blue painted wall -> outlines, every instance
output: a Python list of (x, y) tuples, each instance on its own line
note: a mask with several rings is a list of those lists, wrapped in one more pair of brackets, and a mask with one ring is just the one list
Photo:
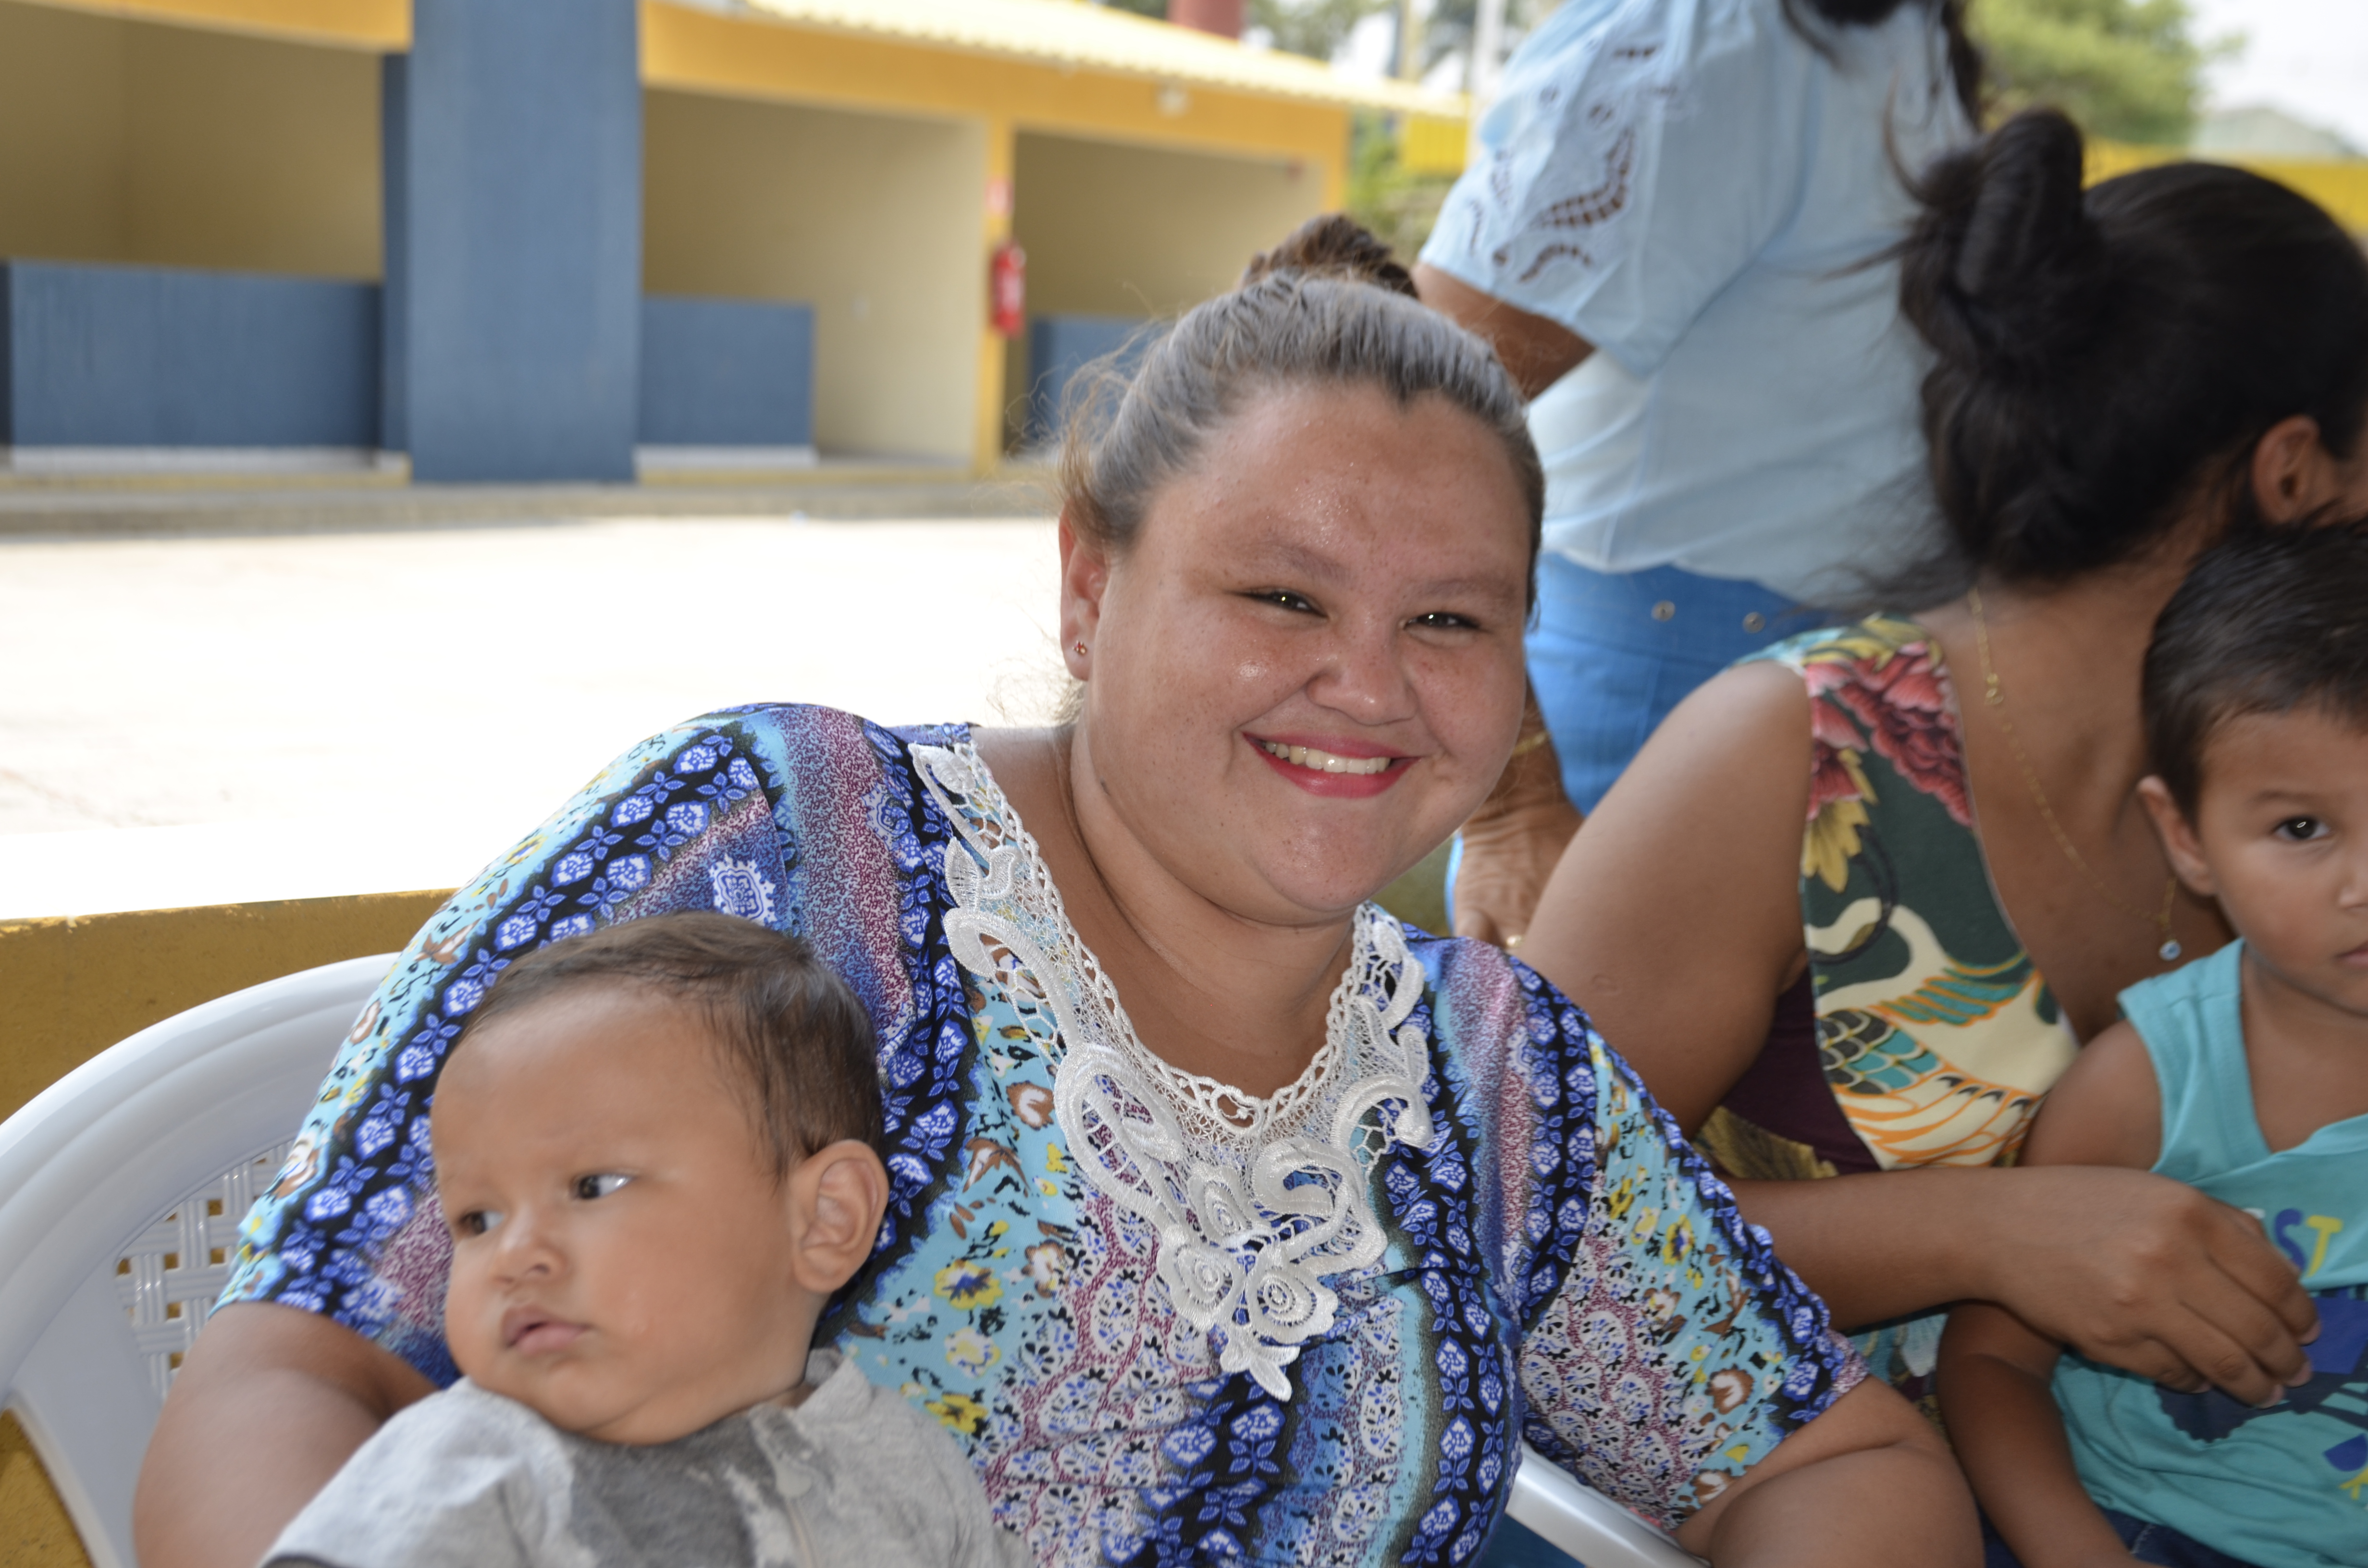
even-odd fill
[(415, 481), (631, 481), (640, 379), (641, 96), (635, 0), (414, 0), (412, 51), (387, 61), (385, 84), (386, 251), (384, 445), (409, 452)]
[(375, 446), (379, 428), (379, 289), (370, 284), (155, 268), (16, 262), (0, 270), (0, 441), (22, 446)]
[(1032, 318), (1029, 326), (1030, 376), (1025, 441), (1031, 446), (1055, 438), (1060, 435), (1063, 401), (1072, 380), (1085, 365), (1124, 347), (1130, 337), (1147, 324), (1140, 319), (1093, 315), (1048, 315)]
[(647, 296), (642, 312), (639, 433), (642, 443), (708, 446), (810, 446), (813, 442), (814, 312), (809, 305)]

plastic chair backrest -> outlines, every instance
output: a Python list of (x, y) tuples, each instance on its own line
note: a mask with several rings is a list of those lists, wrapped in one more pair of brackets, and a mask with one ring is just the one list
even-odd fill
[(358, 1012), (391, 968), (391, 953), (324, 966), (230, 994), (156, 1024), (85, 1062), (0, 1124), (0, 1399), (18, 1416), (97, 1568), (133, 1568), (130, 1506), (141, 1461), (172, 1375), (226, 1278), (239, 1224), (256, 1192), (268, 1185)]

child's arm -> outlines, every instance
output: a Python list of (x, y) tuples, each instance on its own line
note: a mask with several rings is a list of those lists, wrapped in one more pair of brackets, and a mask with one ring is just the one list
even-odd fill
[(2062, 1347), (2036, 1334), (2005, 1310), (1987, 1302), (1968, 1302), (1952, 1309), (1939, 1356), (1939, 1384), (1942, 1410), (1957, 1457), (1992, 1523), (2026, 1568), (2072, 1568), (2132, 1562), (2131, 1555), (2078, 1482), (2049, 1381)]
[[(1940, 1397), (1952, 1442), (1987, 1514), (2026, 1568), (2075, 1568), (2131, 1562), (2130, 1554), (2080, 1484), (2049, 1381), (2062, 1349), (1996, 1304), (1968, 1301), (1952, 1311), (1939, 1356)], [(2128, 1024), (2117, 1024), (2086, 1047), (2049, 1096), (2024, 1150), (2023, 1164), (2151, 1166), (2159, 1152), (2160, 1094), (2143, 1042)]]

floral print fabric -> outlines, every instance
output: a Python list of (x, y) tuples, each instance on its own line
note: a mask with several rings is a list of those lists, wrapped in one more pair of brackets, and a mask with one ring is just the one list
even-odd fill
[[(1798, 883), (1815, 1027), (1793, 1042), (1782, 1005), (1768, 1051), (1704, 1128), (1702, 1141), (1730, 1176), (1774, 1179), (1930, 1165), (1986, 1165), (2012, 1160), (2046, 1091), (2072, 1061), (2078, 1042), (1995, 897), (1973, 818), (1955, 700), (1937, 644), (1915, 622), (1879, 615), (1846, 628), (1793, 638), (1757, 655), (1793, 669), (1810, 695), (1814, 767)], [(1937, 1313), (1868, 1342), (1878, 1370), (1919, 1394), (1938, 1347)]]
[(900, 1390), (965, 1445), (996, 1516), (1044, 1563), (1211, 1562), (1460, 1562), (1474, 1559), (1503, 1510), (1520, 1440), (1651, 1519), (1674, 1526), (1858, 1381), (1864, 1369), (1575, 1006), (1494, 949), (1405, 933), (1427, 982), (1408, 1020), (1429, 1042), (1425, 1095), (1439, 1132), (1425, 1148), (1382, 1144), (1363, 1175), (1387, 1244), (1378, 1262), (1328, 1278), (1338, 1310), (1292, 1362), (1287, 1399), (1219, 1366), (1211, 1337), (1184, 1323), (1160, 1279), (1157, 1231), (1083, 1182), (1053, 1114), (1059, 1051), (1022, 978), (966, 972), (947, 943), (948, 857), (971, 854), (917, 776), (912, 748), (965, 744), (961, 727), (890, 732), (825, 710), (782, 707), (713, 714), (638, 745), (440, 911), (407, 949), (340, 1054), (285, 1171), (251, 1214), (226, 1300), (270, 1300), (331, 1315), (447, 1383), (455, 1376), (439, 1328), (448, 1253), (427, 1134), (435, 1075), (459, 1020), (518, 953), (594, 925), (685, 908), (721, 909), (803, 936), (856, 987), (879, 1028), (892, 1200), (872, 1259), (836, 1301), (818, 1334), (880, 1384)]

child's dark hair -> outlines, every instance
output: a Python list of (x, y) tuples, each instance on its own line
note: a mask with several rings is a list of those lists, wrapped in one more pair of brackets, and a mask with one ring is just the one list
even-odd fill
[(466, 1019), (453, 1051), (491, 1021), (553, 999), (601, 986), (652, 992), (699, 1009), (728, 1076), (742, 1087), (777, 1180), (806, 1155), (834, 1142), (852, 1138), (880, 1148), (884, 1136), (871, 1021), (848, 984), (801, 940), (736, 916), (689, 911), (629, 921), (550, 944), (512, 962)]
[(2328, 213), (2289, 188), (2237, 168), (2179, 162), (2085, 186), (2082, 134), (2059, 112), (2033, 109), (1934, 164), (1916, 185), (1924, 209), (1901, 248), (1903, 314), (1935, 352), (1922, 392), (1922, 425), (1951, 552), (1890, 589), (1900, 603), (1930, 603), (1961, 593), (1970, 575), (2042, 585), (2135, 558), (2160, 542), (2203, 503), (2242, 521), (2253, 513), (2248, 459), (2263, 433), (2290, 415), (2310, 415), (2328, 451), (2350, 458), (2368, 411), (2368, 256)]
[(2203, 555), (2158, 618), (2144, 666), (2142, 699), (2150, 765), (2191, 819), (2200, 795), (2203, 754), (2214, 733), (2230, 720), (2248, 714), (2284, 714), (2308, 703), (2368, 728), (2368, 518), (2351, 522), (2247, 528)]

